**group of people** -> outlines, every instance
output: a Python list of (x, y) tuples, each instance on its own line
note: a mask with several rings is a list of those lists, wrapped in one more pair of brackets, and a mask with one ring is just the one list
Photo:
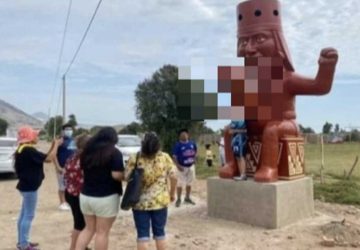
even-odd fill
[[(169, 204), (176, 200), (176, 207), (181, 206), (182, 202), (189, 204), (195, 204), (191, 197), (191, 189), (192, 183), (195, 179), (195, 165), (197, 150), (196, 144), (190, 140), (188, 131), (184, 129), (179, 131), (179, 140), (175, 145), (171, 156), (161, 150), (160, 140), (154, 131), (146, 133), (143, 139), (140, 152), (135, 156), (131, 157), (125, 167), (122, 154), (117, 148), (118, 138), (117, 132), (112, 127), (103, 127), (95, 136), (81, 135), (73, 139), (74, 128), (66, 123), (62, 128), (62, 137), (53, 141), (47, 154), (38, 151), (35, 147), (38, 141), (38, 132), (26, 125), (18, 130), (18, 146), (15, 156), (15, 169), (19, 180), (17, 186), (22, 198), (22, 204), (18, 221), (18, 237), (17, 250), (38, 250), (40, 245), (29, 240), (32, 221), (35, 215), (38, 197), (38, 191), (44, 178), (44, 163), (53, 163), (56, 169), (59, 187), (60, 210), (71, 209), (74, 222), (70, 246), (70, 250), (86, 250), (93, 237), (95, 242), (95, 249), (108, 249), (108, 243), (109, 233), (119, 211), (120, 199), (123, 192), (122, 181), (126, 181), (135, 167), (144, 168), (140, 201), (132, 208), (133, 218), (137, 233), (137, 250), (147, 249), (150, 238), (150, 228), (158, 250), (165, 249), (165, 229)], [(182, 200), (182, 190), (183, 186), (187, 187), (184, 200)]]

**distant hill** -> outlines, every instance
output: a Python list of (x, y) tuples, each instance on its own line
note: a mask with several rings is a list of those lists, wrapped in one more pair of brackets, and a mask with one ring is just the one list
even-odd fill
[(9, 124), (10, 130), (14, 130), (18, 128), (19, 126), (24, 125), (26, 124), (38, 129), (43, 128), (44, 123), (30, 115), (21, 110), (14, 106), (0, 99), (0, 118), (6, 120)]
[(46, 123), (49, 119), (48, 115), (42, 112), (37, 112), (33, 114), (32, 113), (32, 117), (33, 117), (38, 120), (42, 122), (42, 123)]

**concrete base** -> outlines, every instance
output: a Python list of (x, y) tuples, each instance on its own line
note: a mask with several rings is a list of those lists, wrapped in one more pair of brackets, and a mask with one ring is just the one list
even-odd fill
[(291, 181), (280, 181), (273, 183), (257, 183), (252, 180), (244, 181), (237, 181), (215, 177), (209, 178), (207, 183), (208, 189), (208, 215), (211, 217), (229, 220), (266, 228), (273, 229), (282, 227), (312, 216), (314, 212), (313, 183), (311, 177), (306, 177)]

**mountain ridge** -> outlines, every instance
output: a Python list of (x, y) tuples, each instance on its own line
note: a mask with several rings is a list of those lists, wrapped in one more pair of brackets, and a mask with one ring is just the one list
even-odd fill
[(6, 120), (9, 124), (9, 129), (12, 130), (16, 129), (23, 125), (28, 125), (33, 127), (39, 129), (43, 128), (44, 123), (43, 122), (28, 114), (19, 108), (1, 99), (0, 100), (0, 118)]

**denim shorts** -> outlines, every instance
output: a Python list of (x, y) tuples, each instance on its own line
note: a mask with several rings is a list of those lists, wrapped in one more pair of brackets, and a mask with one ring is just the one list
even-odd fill
[(150, 226), (152, 227), (153, 237), (156, 240), (161, 240), (165, 239), (165, 227), (167, 220), (167, 208), (156, 210), (133, 210), (133, 215), (137, 232), (137, 237), (138, 241), (150, 241)]
[(245, 149), (247, 140), (245, 136), (241, 134), (237, 134), (232, 140), (231, 144), (233, 153), (235, 157), (244, 157), (245, 153)]

